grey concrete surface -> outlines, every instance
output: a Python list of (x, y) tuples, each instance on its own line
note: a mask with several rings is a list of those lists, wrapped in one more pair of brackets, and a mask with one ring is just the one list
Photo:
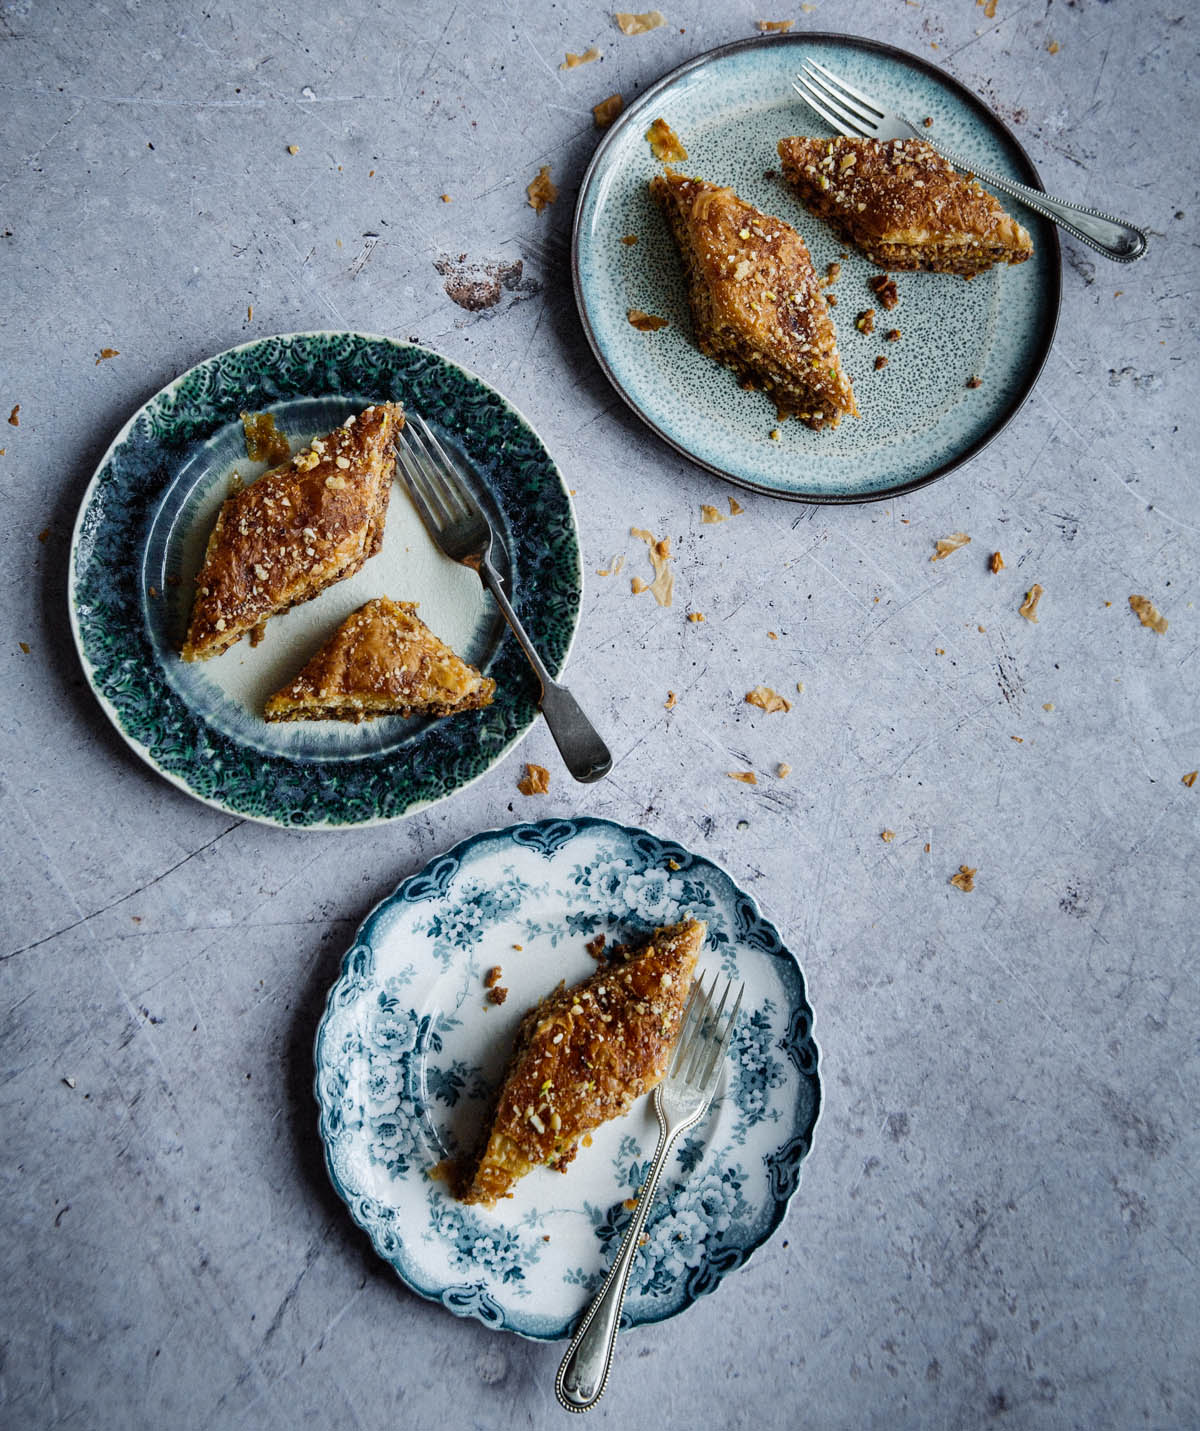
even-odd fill
[[(573, 201), (595, 138), (589, 107), (616, 89), (631, 97), (691, 54), (750, 33), (763, 12), (744, 1), (671, 0), (664, 30), (625, 39), (599, 5), (561, 4), (82, 4), (3, 0), (0, 387), (3, 504), (2, 779), (0, 1422), (10, 1428), (562, 1426), (551, 1388), (560, 1350), (491, 1333), (407, 1294), (352, 1225), (323, 1175), (310, 1088), (314, 1022), (356, 921), (404, 876), (471, 831), (533, 814), (592, 812), (668, 833), (723, 863), (781, 927), (806, 968), (823, 1060), (825, 1112), (786, 1225), (747, 1267), (678, 1319), (630, 1336), (596, 1425), (687, 1427), (1186, 1427), (1200, 1424), (1197, 1245), (1197, 788), (1180, 781), (1200, 764), (1196, 286), (1196, 19), (1183, 3), (823, 0), (766, 17), (887, 39), (939, 62), (1012, 121), (1050, 188), (1141, 219), (1153, 233), (1147, 260), (1121, 270), (1066, 242), (1061, 326), (1042, 381), (1006, 433), (964, 470), (904, 501), (835, 511), (750, 498), (737, 522), (702, 528), (699, 507), (732, 491), (657, 442), (615, 397), (585, 347), (570, 291), (566, 249)], [(84, 684), (64, 614), (69, 528), (96, 461), (129, 413), (178, 371), (249, 336), (325, 326), (413, 336), (482, 373), (532, 418), (576, 491), (589, 582), (570, 682), (614, 738), (613, 776), (585, 790), (559, 775), (548, 733), (537, 727), (520, 752), (556, 773), (537, 805), (516, 793), (516, 757), (465, 794), (399, 825), (337, 835), (289, 833), (226, 817), (176, 791), (124, 748)], [(674, 537), (681, 602), (663, 611), (595, 572), (617, 551), (638, 558), (631, 523)], [(525, 288), (474, 314), (450, 300), (436, 260), (524, 260)], [(753, 684), (805, 683), (790, 714), (765, 716), (741, 702)], [(525, 183), (549, 162), (559, 203), (540, 219), (525, 203)], [(788, 782), (734, 786), (727, 769), (793, 764)], [(1126, 602), (1139, 591), (1170, 618), (1165, 636), (1138, 625)], [(931, 566), (934, 540), (957, 529), (975, 537), (967, 551)], [(560, 73), (564, 52), (596, 42), (604, 62)], [(1015, 612), (1032, 580), (1046, 588), (1037, 626)], [(979, 869), (970, 895), (947, 884), (961, 862)]]

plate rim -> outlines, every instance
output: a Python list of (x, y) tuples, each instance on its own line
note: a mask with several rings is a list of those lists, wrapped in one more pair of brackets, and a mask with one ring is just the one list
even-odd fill
[(655, 1324), (685, 1312), (701, 1296), (713, 1292), (730, 1272), (745, 1265), (773, 1236), (783, 1222), (801, 1185), (804, 1164), (811, 1152), (813, 1138), (824, 1107), (824, 1088), (821, 1076), (821, 1052), (812, 1029), (813, 1010), (808, 997), (808, 983), (798, 957), (780, 935), (777, 926), (763, 914), (755, 896), (743, 888), (720, 863), (652, 830), (599, 816), (583, 814), (566, 817), (548, 817), (535, 821), (520, 821), (479, 831), (432, 855), (420, 868), (404, 878), (363, 916), (331, 982), (313, 1038), (313, 1092), (318, 1111), (317, 1132), (328, 1178), (355, 1226), (366, 1235), (375, 1254), (388, 1265), (407, 1290), (461, 1318), (472, 1317), (491, 1330), (511, 1332), (532, 1341), (551, 1342), (568, 1338), (578, 1317), (552, 1332), (539, 1332), (510, 1324), (504, 1307), (499, 1320), (485, 1316), (475, 1295), (451, 1300), (453, 1292), (476, 1292), (475, 1284), (453, 1282), (434, 1289), (415, 1284), (377, 1244), (371, 1227), (358, 1215), (353, 1200), (337, 1174), (332, 1161), (332, 1136), (327, 1127), (327, 1110), (321, 1091), (322, 1077), (330, 1066), (322, 1057), (322, 1045), (327, 1024), (335, 1012), (335, 998), (350, 973), (353, 958), (364, 944), (370, 949), (369, 934), (376, 920), (408, 889), (420, 883), (431, 869), (449, 857), (460, 861), (476, 845), (505, 836), (512, 842), (520, 830), (549, 834), (565, 826), (574, 827), (563, 845), (585, 831), (598, 828), (616, 831), (628, 837), (646, 836), (668, 850), (680, 851), (723, 876), (753, 914), (757, 927), (762, 927), (778, 941), (781, 957), (791, 962), (799, 982), (801, 1000), (811, 1019), (806, 1041), (813, 1047), (813, 1066), (808, 1078), (814, 1093), (811, 1116), (800, 1134), (806, 1145), (798, 1161), (795, 1186), (783, 1199), (776, 1198), (763, 1233), (738, 1261), (729, 1266), (713, 1268), (709, 1286), (693, 1294), (679, 1306), (631, 1322), (629, 1329)]
[(818, 43), (847, 43), (921, 69), (998, 129), (1013, 148), (1028, 186), (1046, 192), (1035, 165), (1009, 125), (966, 85), (923, 57), (874, 38), (830, 31), (803, 31), (767, 36), (753, 36), (714, 47), (671, 69), (642, 94), (614, 121), (597, 146), (582, 179), (573, 216), (571, 246), (572, 283), (581, 323), (593, 354), (609, 382), (626, 404), (658, 437), (693, 464), (758, 495), (817, 505), (842, 506), (900, 498), (943, 478), (978, 455), (1008, 426), (1034, 390), (1052, 351), (1061, 312), (1062, 290), (1062, 253), (1057, 226), (1051, 222), (1053, 299), (1041, 353), (1010, 401), (984, 433), (959, 453), (917, 478), (863, 494), (793, 492), (756, 482), (698, 457), (651, 418), (615, 374), (598, 341), (587, 310), (579, 258), (583, 210), (600, 165), (620, 134), (658, 95), (698, 67), (750, 49)]
[(299, 824), (275, 815), (255, 813), (198, 791), (181, 775), (159, 763), (146, 746), (126, 729), (116, 708), (96, 682), (96, 668), (86, 652), (76, 604), (77, 560), (82, 530), (102, 475), (141, 417), (201, 368), (269, 343), (291, 344), (297, 340), (363, 340), (425, 355), (461, 373), (491, 393), (522, 423), (544, 450), (565, 501), (576, 546), (575, 581), (578, 598), (568, 640), (557, 670), (547, 661), (552, 675), (561, 676), (572, 654), (582, 618), (585, 576), (580, 529), (574, 501), (561, 469), (534, 424), (518, 406), (480, 374), (425, 344), (359, 329), (317, 328), (262, 335), (207, 355), (180, 372), (140, 403), (118, 429), (97, 463), (80, 500), (72, 528), (66, 560), (67, 577), (65, 597), (73, 643), (90, 692), (126, 746), (155, 773), (188, 796), (224, 814), (273, 828), (309, 832), (334, 832), (366, 828), (399, 822), (469, 788), (487, 775), (512, 754), (528, 735), (540, 714), (535, 703), (529, 720), (488, 766), (447, 793), (411, 803), (398, 813), (365, 819), (323, 820)]

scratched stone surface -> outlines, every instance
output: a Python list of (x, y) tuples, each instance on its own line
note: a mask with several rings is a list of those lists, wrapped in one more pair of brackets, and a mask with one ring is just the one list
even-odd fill
[[(1046, 373), (1011, 427), (966, 469), (902, 502), (829, 510), (744, 497), (744, 515), (702, 526), (700, 509), (733, 491), (664, 447), (616, 398), (586, 348), (570, 289), (568, 242), (573, 202), (596, 137), (590, 106), (616, 90), (631, 98), (685, 58), (755, 31), (751, 6), (672, 0), (663, 29), (627, 39), (601, 7), (585, 4), (78, 4), (3, 0), (0, 19), (4, 111), (0, 392), (3, 506), (3, 878), (0, 1418), (7, 1427), (554, 1427), (557, 1348), (494, 1334), (410, 1296), (374, 1257), (325, 1180), (310, 1089), (314, 1023), (356, 922), (401, 879), (468, 833), (517, 818), (586, 812), (649, 826), (719, 861), (755, 895), (802, 959), (815, 1011), (826, 1097), (811, 1159), (785, 1225), (751, 1263), (678, 1319), (629, 1336), (596, 1424), (626, 1427), (651, 1404), (664, 1426), (1186, 1427), (1198, 1424), (1196, 917), (1200, 744), (1197, 710), (1200, 471), (1195, 452), (1197, 176), (1193, 135), (1196, 20), (1183, 4), (822, 1), (767, 16), (891, 41), (942, 64), (1011, 122), (1051, 189), (1139, 219), (1152, 233), (1146, 260), (1121, 269), (1066, 241), (1061, 322)], [(178, 792), (125, 749), (83, 681), (66, 620), (65, 565), (73, 516), (97, 460), (130, 412), (180, 370), (247, 337), (322, 326), (411, 336), (478, 371), (530, 416), (576, 492), (588, 582), (570, 684), (610, 736), (617, 764), (596, 787), (570, 783), (543, 728), (471, 791), (399, 825), (335, 835), (291, 833), (223, 816)], [(628, 574), (651, 574), (632, 524), (672, 538), (678, 591), (671, 609), (630, 594)], [(526, 204), (525, 185), (548, 163), (560, 197), (541, 217)], [(521, 756), (551, 768), (548, 796), (518, 795)], [(760, 682), (790, 695), (791, 712), (764, 714), (742, 700)], [(1133, 618), (1128, 595), (1148, 595), (1171, 623), (1162, 636)], [(931, 565), (935, 540), (957, 530), (973, 544)], [(1016, 612), (1032, 581), (1045, 587), (1037, 625)], [(564, 53), (596, 43), (604, 60), (563, 72)], [(960, 864), (978, 870), (970, 894), (948, 884)], [(593, 575), (624, 552), (621, 578)]]

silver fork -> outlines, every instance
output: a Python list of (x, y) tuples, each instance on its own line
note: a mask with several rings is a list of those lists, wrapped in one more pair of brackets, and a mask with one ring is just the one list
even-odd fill
[[(1142, 257), (1148, 243), (1144, 232), (1130, 223), (1098, 211), (1055, 198), (1017, 182), (983, 170), (937, 145), (931, 145), (942, 157), (961, 170), (1020, 201), (1057, 224), (1084, 243), (1116, 262), (1132, 262)], [(832, 128), (841, 134), (886, 140), (917, 138), (929, 143), (928, 135), (897, 113), (888, 113), (881, 103), (814, 60), (807, 58), (792, 84), (797, 93)]]
[(611, 1366), (628, 1279), (665, 1162), (678, 1137), (704, 1115), (715, 1092), (744, 994), (743, 984), (725, 1024), (721, 1025), (733, 982), (727, 979), (719, 1006), (712, 1009), (718, 981), (715, 974), (709, 991), (704, 991), (702, 975), (693, 985), (666, 1078), (654, 1090), (653, 1103), (660, 1127), (658, 1144), (629, 1225), (607, 1278), (581, 1321), (558, 1371), (555, 1388), (559, 1403), (570, 1412), (585, 1412), (597, 1403), (604, 1391)]
[(524, 629), (503, 588), (502, 579), (490, 557), (498, 541), (485, 514), (475, 502), (454, 463), (420, 415), (409, 413), (395, 445), (398, 466), (405, 486), (430, 535), (448, 558), (474, 569), (495, 600), (537, 676), (541, 687), (540, 707), (570, 774), (580, 782), (593, 782), (610, 772), (612, 760), (609, 750), (568, 689), (553, 680)]

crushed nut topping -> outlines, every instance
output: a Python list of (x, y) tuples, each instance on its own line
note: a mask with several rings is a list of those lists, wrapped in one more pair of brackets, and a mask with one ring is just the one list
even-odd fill
[(897, 306), (899, 300), (896, 282), (887, 273), (874, 276), (868, 280), (868, 287), (874, 293), (885, 310), (889, 310)]
[(855, 326), (857, 330), (865, 334), (871, 334), (874, 330), (874, 321), (875, 311), (873, 308), (860, 312), (855, 319)]
[(1025, 600), (1019, 608), (1019, 613), (1029, 621), (1037, 623), (1038, 619), (1036, 612), (1039, 602), (1045, 591), (1039, 584), (1034, 583), (1026, 594)]
[(878, 371), (888, 366), (889, 360), (886, 356), (878, 355), (874, 361), (874, 369)]
[(941, 560), (970, 543), (971, 539), (966, 533), (959, 532), (951, 534), (948, 538), (937, 539), (935, 553), (930, 558), (931, 562)]
[(1160, 634), (1165, 634), (1168, 628), (1168, 622), (1149, 599), (1141, 595), (1130, 595), (1129, 604), (1143, 626), (1149, 627)]
[(959, 867), (958, 872), (950, 878), (949, 883), (963, 892), (970, 892), (974, 890), (974, 877), (977, 872), (977, 868), (970, 868), (964, 864)]
[(895, 342), (900, 340), (901, 336), (901, 330), (897, 329), (890, 329), (884, 335), (886, 340), (890, 342)]

